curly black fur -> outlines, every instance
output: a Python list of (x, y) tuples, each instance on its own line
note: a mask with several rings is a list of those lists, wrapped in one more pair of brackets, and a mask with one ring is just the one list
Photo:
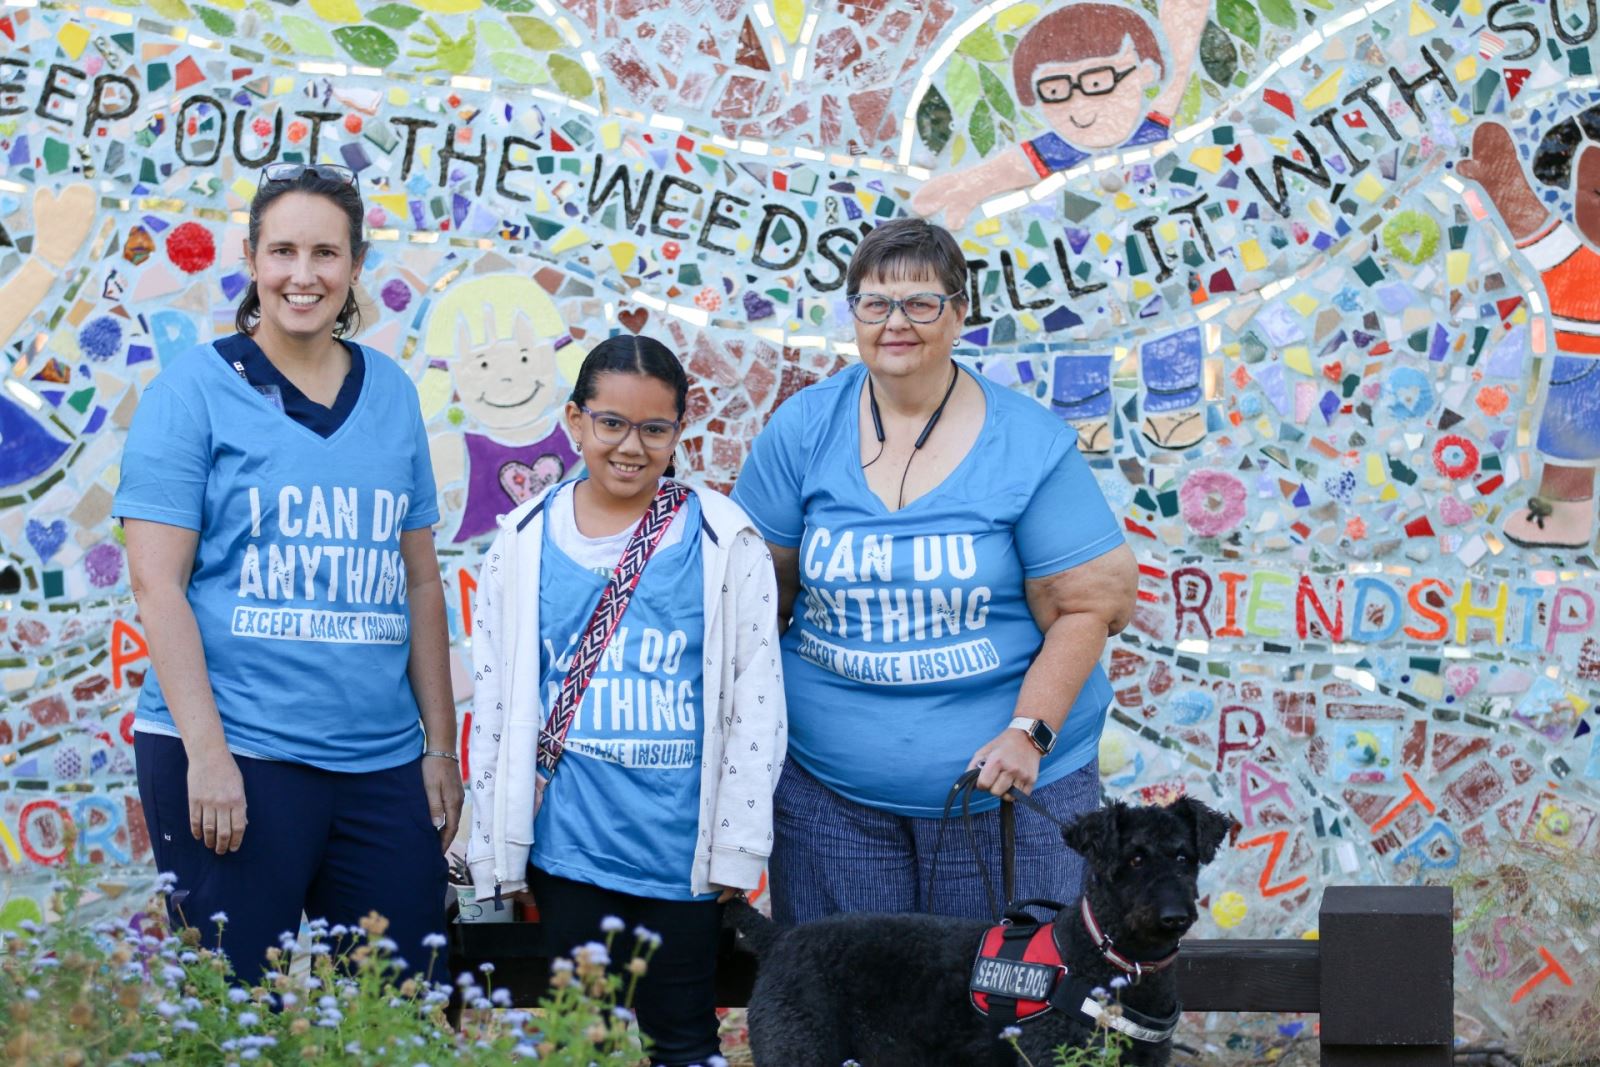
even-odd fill
[[(866, 1067), (1011, 1067), (1016, 1058), (993, 1024), (970, 1005), (967, 982), (986, 922), (921, 915), (840, 915), (785, 930), (776, 926), (742, 901), (728, 908), (728, 921), (758, 956), (759, 967), (747, 1018), (755, 1062), (793, 1067), (837, 1067), (851, 1058)], [(1117, 802), (1078, 819), (1063, 835), (1066, 843), (1086, 857), (1091, 874), (1085, 891), (1099, 923), (1125, 957), (1152, 961), (1171, 952), (1196, 918), (1197, 871), (1214, 857), (1233, 820), (1185, 796), (1168, 807), (1131, 807)], [(1057, 1046), (1086, 1046), (1097, 1036), (1094, 1027), (1080, 1016), (1053, 1011), (1023, 1026), (1019, 1046), (1035, 1064), (1050, 1063)], [(1075, 904), (1056, 916), (1057, 936), (1070, 971), (1106, 989), (1120, 974), (1089, 940)], [(1177, 1005), (1174, 975), (1166, 968), (1121, 991), (1124, 1005), (1154, 1018), (1170, 1015)], [(1124, 1063), (1162, 1065), (1170, 1058), (1170, 1043), (1135, 1043)]]

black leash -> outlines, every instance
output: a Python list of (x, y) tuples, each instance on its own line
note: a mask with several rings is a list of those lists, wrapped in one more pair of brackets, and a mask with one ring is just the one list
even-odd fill
[[(962, 773), (956, 780), (947, 796), (929, 867), (928, 889), (924, 899), (924, 909), (931, 913), (939, 857), (941, 853), (945, 827), (958, 799), (967, 841), (982, 878), (992, 920), (999, 924), (1005, 911), (997, 902), (991, 878), (980, 851), (970, 809), (972, 795), (978, 791), (976, 784), (982, 768), (972, 768)], [(1015, 804), (1022, 804), (1065, 831), (1067, 824), (1058, 818), (1041, 803), (1030, 796), (1013, 789), (1002, 800), (1000, 807), (1000, 824), (1004, 902), (1007, 908), (1015, 898)]]

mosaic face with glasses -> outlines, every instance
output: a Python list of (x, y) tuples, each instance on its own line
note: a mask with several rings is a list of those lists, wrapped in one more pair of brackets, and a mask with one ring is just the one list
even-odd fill
[(944, 213), (946, 224), (958, 228), (985, 199), (1030, 186), (1049, 175), (1081, 166), (1102, 152), (1131, 149), (1165, 140), (1193, 68), (1211, 0), (1158, 0), (1159, 27), (1136, 5), (1079, 1), (1062, 4), (1030, 24), (1012, 53), (1012, 72), (1017, 101), (1050, 127), (1045, 133), (994, 155), (975, 166), (933, 177), (913, 196), (912, 209), (930, 219)]
[[(1052, 154), (1053, 145), (1045, 139), (1054, 136), (1081, 154), (1086, 150), (1113, 148), (1123, 145), (1149, 143), (1166, 138), (1169, 120), (1164, 115), (1150, 112), (1145, 90), (1160, 79), (1159, 66), (1141, 57), (1134, 43), (1125, 39), (1116, 54), (1088, 57), (1068, 62), (1046, 62), (1034, 69), (1032, 84), (1041, 116), (1052, 126), (1052, 132), (1025, 144), (1040, 155), (1039, 141), (1046, 142), (1039, 159)], [(1065, 169), (1051, 164), (1051, 169)]]

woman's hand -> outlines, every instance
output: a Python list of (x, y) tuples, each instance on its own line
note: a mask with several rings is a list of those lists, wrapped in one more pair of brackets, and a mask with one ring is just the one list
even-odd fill
[(190, 756), (187, 782), (190, 828), (193, 836), (219, 855), (239, 850), (247, 824), (245, 795), (241, 773), (233, 756), (224, 746)]
[(441, 848), (447, 850), (457, 832), (464, 794), (459, 765), (452, 760), (436, 756), (424, 756), (422, 760), (422, 777), (434, 826), (440, 830)]
[(724, 904), (740, 896), (742, 891), (735, 888), (724, 888), (718, 896), (716, 903), (720, 904)]
[(967, 766), (968, 770), (977, 767), (982, 768), (976, 783), (977, 788), (1003, 798), (1014, 788), (1025, 794), (1030, 794), (1037, 779), (1041, 755), (1027, 735), (1021, 730), (1008, 728), (977, 751)]

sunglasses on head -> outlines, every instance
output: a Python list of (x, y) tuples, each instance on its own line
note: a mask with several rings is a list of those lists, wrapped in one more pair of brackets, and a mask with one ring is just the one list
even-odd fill
[(261, 170), (261, 182), (266, 183), (293, 182), (308, 173), (317, 177), (353, 186), (357, 179), (354, 171), (345, 166), (333, 164), (306, 164), (285, 162), (269, 164)]

